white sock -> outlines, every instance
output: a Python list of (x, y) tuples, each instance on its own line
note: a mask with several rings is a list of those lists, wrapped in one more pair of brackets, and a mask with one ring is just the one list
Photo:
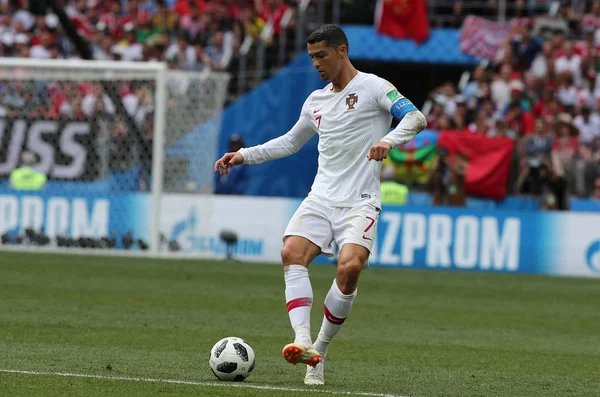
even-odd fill
[(325, 313), (323, 319), (322, 326), (319, 332), (317, 340), (315, 343), (315, 349), (325, 357), (329, 344), (334, 336), (337, 334), (348, 315), (352, 306), (353, 301), (357, 293), (357, 289), (351, 295), (344, 295), (338, 287), (335, 278), (325, 300), (324, 311)]
[(310, 333), (310, 315), (313, 298), (313, 293), (308, 273), (308, 269), (301, 265), (289, 265), (284, 268), (284, 275), (286, 286), (285, 293), (288, 312), (291, 324), (295, 334), (295, 339), (294, 343), (301, 343), (307, 345), (312, 345), (312, 339)]

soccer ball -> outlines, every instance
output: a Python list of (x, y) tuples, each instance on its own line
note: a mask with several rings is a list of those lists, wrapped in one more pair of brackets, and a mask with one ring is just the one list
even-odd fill
[(210, 351), (209, 364), (212, 371), (218, 379), (226, 381), (242, 381), (248, 377), (254, 369), (255, 365), (255, 354), (253, 349), (247, 342), (240, 338), (234, 337), (227, 337), (217, 342)]

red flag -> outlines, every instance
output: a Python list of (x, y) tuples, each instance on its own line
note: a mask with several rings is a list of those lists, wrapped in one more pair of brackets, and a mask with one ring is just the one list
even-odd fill
[(449, 154), (464, 153), (468, 158), (468, 165), (466, 171), (465, 187), (468, 195), (473, 196), (500, 200), (506, 197), (511, 162), (515, 145), (512, 139), (504, 137), (489, 137), (453, 131), (440, 132), (438, 146), (446, 148)]
[(378, 33), (400, 39), (407, 38), (411, 38), (420, 44), (428, 39), (429, 35), (429, 24), (427, 12), (426, 0), (378, 0), (376, 12), (375, 25)]

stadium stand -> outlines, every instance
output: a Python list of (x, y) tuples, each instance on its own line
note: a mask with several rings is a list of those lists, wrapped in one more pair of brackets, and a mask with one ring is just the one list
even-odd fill
[[(198, 71), (208, 68), (212, 70), (229, 72), (238, 77), (242, 64), (244, 75), (250, 78), (241, 85), (235, 81), (231, 88), (232, 93), (237, 95), (258, 83), (254, 78), (260, 79), (273, 73), (273, 69), (283, 66), (293, 56), (296, 10), (298, 5), (296, 0), (252, 0), (248, 1), (198, 0), (152, 0), (148, 1), (132, 0), (119, 1), (71, 0), (64, 2), (66, 13), (73, 21), (78, 31), (92, 46), (93, 60), (150, 61), (155, 60), (168, 62), (171, 68)], [(33, 2), (28, 6), (22, 0), (11, 0), (2, 3), (0, 22), (0, 57), (22, 57), (38, 59), (78, 59), (82, 56), (59, 22), (59, 18), (46, 7), (32, 7), (41, 2)]]
[[(483, 57), (485, 62), (475, 68), (468, 82), (458, 87), (450, 81), (429, 93), (434, 105), (429, 117), (430, 128), (457, 130), (486, 136), (507, 135), (517, 142), (509, 192), (516, 195), (526, 194), (541, 195), (548, 189), (555, 192), (557, 197), (589, 197), (593, 192), (593, 182), (600, 174), (600, 117), (598, 113), (600, 100), (600, 86), (597, 79), (600, 42), (600, 1), (559, 2), (554, 10), (549, 2), (508, 2), (506, 17), (519, 17), (502, 25), (489, 21), (478, 22), (478, 26), (464, 18), (460, 6), (479, 7), (478, 15), (487, 15), (481, 10), (494, 2), (456, 2), (451, 10), (442, 8), (442, 1), (437, 1), (434, 9), (439, 13), (446, 13), (437, 20), (445, 22), (450, 20), (463, 30), (470, 29), (470, 37), (476, 36), (475, 30), (492, 36), (491, 29), (506, 26), (498, 32), (506, 34), (498, 49), (488, 49), (494, 57)], [(477, 44), (461, 40), (461, 48), (471, 55), (480, 56), (486, 51)], [(498, 17), (497, 10), (488, 9), (487, 16)], [(547, 171), (549, 180), (543, 183)]]
[[(390, 40), (390, 46), (379, 46), (378, 53), (373, 52), (374, 46), (356, 45), (351, 48), (351, 56), (399, 62), (462, 63), (467, 72), (461, 81), (447, 81), (427, 95), (429, 128), (436, 131), (468, 132), (478, 136), (507, 136), (514, 140), (516, 148), (507, 189), (509, 195), (531, 195), (538, 197), (549, 187), (540, 182), (539, 169), (549, 169), (555, 190), (570, 197), (587, 198), (594, 192), (593, 182), (600, 173), (600, 88), (596, 75), (600, 69), (600, 1), (463, 1), (429, 0), (428, 19), (433, 30), (429, 41), (419, 46), (407, 46), (406, 41)], [(227, 104), (231, 103), (293, 60), (302, 48), (304, 33), (323, 21), (372, 25), (376, 2), (357, 0), (351, 2), (344, 0), (313, 2), (273, 0), (236, 1), (218, 0), (136, 0), (114, 1), (73, 0), (64, 3), (67, 14), (92, 47), (93, 58), (99, 60), (146, 61), (156, 60), (168, 62), (169, 68), (193, 71), (224, 71), (231, 75)], [(91, 82), (50, 85), (20, 81), (1, 84), (0, 115), (14, 118), (24, 114), (45, 119), (82, 118), (101, 113), (111, 115), (118, 111), (100, 84)], [(79, 59), (81, 55), (62, 27), (58, 17), (47, 9), (34, 8), (20, 0), (2, 2), (0, 21), (0, 56), (42, 59)], [(118, 89), (123, 106), (141, 129), (153, 130), (149, 84), (122, 84)], [(128, 123), (115, 122), (112, 131), (112, 153), (128, 152)], [(345, 25), (352, 42), (387, 39), (353, 25)], [(124, 154), (110, 164), (112, 173), (131, 168), (130, 159)], [(480, 38), (491, 34), (496, 47), (482, 46)], [(147, 183), (142, 179), (130, 189), (147, 190)], [(151, 145), (151, 137), (144, 135), (140, 145)], [(312, 4), (301, 16), (302, 3)], [(149, 159), (139, 161), (147, 170)], [(241, 131), (236, 124), (230, 133)], [(506, 34), (506, 40), (501, 40), (497, 34)], [(265, 193), (251, 188), (255, 195)]]

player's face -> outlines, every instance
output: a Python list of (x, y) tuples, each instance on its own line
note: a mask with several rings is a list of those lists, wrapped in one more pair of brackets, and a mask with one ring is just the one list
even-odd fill
[(318, 42), (313, 44), (308, 43), (308, 51), (309, 55), (312, 59), (313, 66), (317, 71), (322, 80), (327, 81), (335, 79), (339, 73), (341, 68), (341, 62), (343, 58), (343, 50), (346, 46), (340, 46), (337, 50), (331, 47), (326, 46), (325, 42)]

